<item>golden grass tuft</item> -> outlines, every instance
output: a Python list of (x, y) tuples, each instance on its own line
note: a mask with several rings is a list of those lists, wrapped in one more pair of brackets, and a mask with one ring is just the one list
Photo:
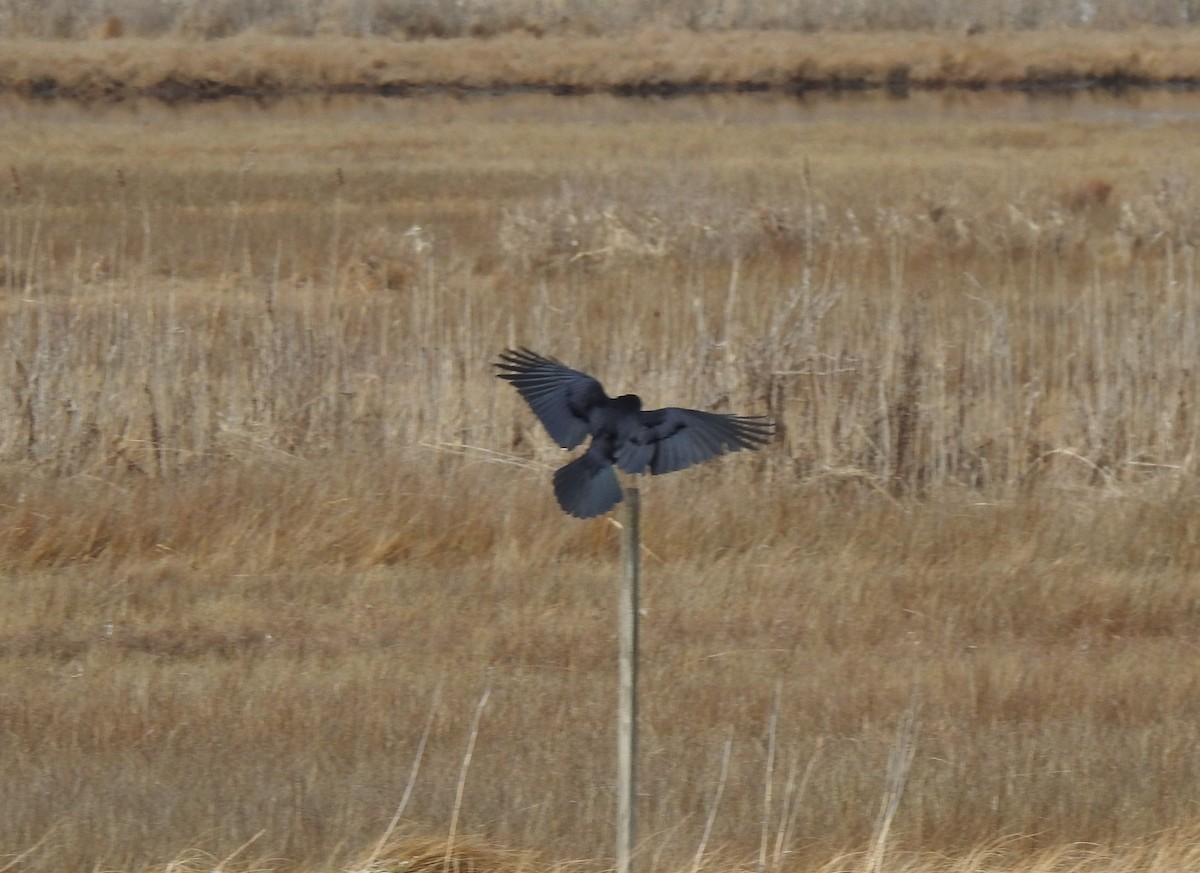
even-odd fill
[(538, 859), (533, 854), (499, 846), (477, 838), (459, 838), (452, 840), (441, 838), (405, 836), (390, 840), (366, 857), (362, 863), (352, 862), (349, 869), (361, 873), (457, 873), (545, 873), (568, 870), (567, 864), (550, 865)]

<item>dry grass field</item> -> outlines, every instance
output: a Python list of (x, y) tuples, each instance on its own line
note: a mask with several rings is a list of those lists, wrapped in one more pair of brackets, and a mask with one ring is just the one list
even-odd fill
[(754, 2), (719, 0), (611, 0), (603, 4), (580, 0), (50, 0), (40, 3), (0, 0), (0, 34), (58, 39), (180, 36), (214, 40), (251, 32), (302, 37), (383, 36), (413, 39), (467, 37), (484, 38), (511, 33), (543, 35), (629, 33), (649, 26), (671, 30), (712, 31), (737, 30), (814, 32), (839, 31), (1004, 29), (1021, 31), (1075, 29), (1106, 31), (1148, 26), (1187, 27), (1200, 20), (1198, 0), (1135, 2), (1128, 0), (858, 0), (852, 3), (828, 3), (821, 0), (760, 0)]
[(928, 89), (1072, 90), (1078, 88), (1120, 89), (1155, 84), (1194, 88), (1200, 85), (1200, 30), (1192, 28), (1144, 28), (1133, 31), (1059, 30), (840, 31), (647, 29), (629, 33), (618, 30), (540, 35), (519, 30), (486, 38), (406, 39), (329, 35), (317, 39), (249, 31), (222, 39), (200, 40), (185, 35), (65, 41), (8, 37), (0, 27), (0, 91), (35, 97), (111, 102), (148, 95), (172, 103), (234, 95), (270, 101), (282, 96), (333, 93), (409, 95), (439, 91), (451, 94), (507, 92), (653, 94), (773, 91), (790, 94), (878, 90), (900, 93)]
[[(644, 483), (643, 706), (639, 868), (646, 871), (1176, 871), (1200, 868), (1196, 837), (1200, 752), (1200, 407), (1200, 189), (1196, 106), (1176, 94), (1105, 100), (940, 94), (896, 102), (851, 98), (805, 106), (769, 97), (626, 102), (616, 98), (376, 99), (194, 107), (0, 104), (0, 422), (0, 870), (604, 870), (611, 862), (614, 756), (616, 531), (608, 519), (580, 523), (557, 510), (548, 477), (563, 457), (489, 365), (501, 347), (523, 343), (598, 374), (613, 392), (636, 385), (649, 402), (774, 415), (781, 433), (769, 450)], [(902, 789), (894, 821), (882, 827), (881, 803)]]

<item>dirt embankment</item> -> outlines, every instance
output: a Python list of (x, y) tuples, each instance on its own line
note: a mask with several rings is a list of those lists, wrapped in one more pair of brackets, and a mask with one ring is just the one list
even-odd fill
[(433, 91), (539, 91), (558, 94), (607, 93), (645, 95), (746, 91), (887, 90), (895, 92), (939, 88), (1078, 89), (1083, 88), (1200, 87), (1200, 31), (1159, 29), (1118, 32), (1068, 31), (953, 33), (803, 33), (772, 31), (695, 32), (658, 30), (629, 38), (508, 35), (493, 38), (404, 41), (334, 37), (306, 39), (250, 35), (211, 41), (115, 38), (86, 41), (0, 41), (0, 91), (43, 99), (112, 100), (151, 97), (173, 102), (239, 96), (269, 98), (312, 93), (406, 94)]

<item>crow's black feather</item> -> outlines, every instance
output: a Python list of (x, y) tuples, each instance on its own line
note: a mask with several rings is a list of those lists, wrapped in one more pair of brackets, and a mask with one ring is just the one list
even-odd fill
[(755, 449), (767, 443), (774, 432), (773, 424), (768, 418), (717, 413), (674, 407), (644, 411), (636, 394), (609, 398), (597, 379), (525, 348), (502, 351), (496, 364), (498, 377), (511, 382), (560, 447), (574, 449), (590, 436), (592, 440), (585, 454), (554, 473), (555, 494), (563, 510), (581, 519), (603, 514), (623, 499), (613, 466), (629, 473), (663, 474), (678, 471), (729, 452)]

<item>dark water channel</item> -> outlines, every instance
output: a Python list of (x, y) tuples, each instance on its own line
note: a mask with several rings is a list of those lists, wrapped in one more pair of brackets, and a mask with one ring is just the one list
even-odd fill
[(900, 96), (878, 91), (787, 95), (778, 93), (702, 94), (668, 97), (633, 97), (608, 94), (556, 96), (545, 93), (464, 93), (443, 92), (396, 97), (349, 95), (306, 95), (267, 100), (242, 97), (168, 104), (153, 99), (84, 103), (66, 100), (33, 100), (12, 96), (0, 98), (0, 123), (33, 120), (57, 122), (136, 118), (147, 122), (175, 119), (192, 121), (244, 119), (251, 115), (277, 120), (375, 121), (401, 123), (437, 123), (446, 121), (628, 123), (651, 122), (705, 123), (742, 125), (865, 120), (926, 124), (940, 121), (988, 120), (1021, 123), (1066, 122), (1151, 125), (1200, 121), (1200, 90), (1157, 88), (1116, 92), (1097, 90), (1049, 92), (947, 90), (910, 93)]

